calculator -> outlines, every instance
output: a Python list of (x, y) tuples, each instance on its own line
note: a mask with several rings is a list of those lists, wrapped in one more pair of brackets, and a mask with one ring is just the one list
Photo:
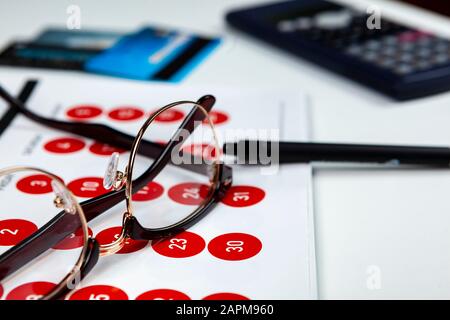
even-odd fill
[(381, 18), (378, 24), (370, 24), (371, 16), (365, 12), (329, 2), (316, 0), (304, 0), (283, 2), (229, 12), (226, 16), (226, 20), (231, 26), (294, 54), (386, 94), (397, 100), (410, 100), (450, 90), (450, 41), (428, 32), (407, 27), (398, 23)]

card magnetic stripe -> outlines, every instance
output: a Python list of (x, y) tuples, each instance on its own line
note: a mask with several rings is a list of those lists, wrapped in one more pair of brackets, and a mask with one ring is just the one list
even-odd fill
[(184, 69), (189, 65), (191, 70), (195, 65), (191, 65), (192, 60), (195, 59), (196, 63), (201, 62), (195, 58), (196, 56), (203, 58), (214, 48), (220, 43), (220, 40), (214, 40), (202, 38), (194, 38), (191, 42), (183, 52), (167, 65), (153, 75), (149, 80), (166, 80), (181, 79), (182, 77), (176, 75), (180, 73), (186, 74), (188, 70)]

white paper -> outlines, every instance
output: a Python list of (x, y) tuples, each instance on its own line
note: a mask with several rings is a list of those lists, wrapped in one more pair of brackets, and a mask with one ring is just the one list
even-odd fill
[[(192, 299), (201, 299), (215, 293), (234, 293), (253, 299), (317, 299), (313, 214), (311, 202), (311, 168), (306, 165), (284, 165), (275, 175), (262, 175), (259, 167), (233, 166), (233, 186), (248, 185), (264, 190), (266, 197), (255, 205), (239, 208), (231, 207), (221, 203), (206, 217), (188, 230), (202, 237), (206, 245), (200, 253), (188, 258), (171, 258), (157, 253), (149, 244), (139, 251), (103, 257), (77, 290), (88, 290), (92, 286), (104, 285), (117, 287), (125, 292), (128, 299), (133, 299), (145, 292), (158, 289), (178, 290)], [(173, 101), (182, 100), (195, 100), (205, 94), (213, 94), (218, 100), (213, 110), (225, 112), (229, 117), (228, 121), (215, 127), (222, 134), (229, 129), (280, 129), (280, 139), (292, 141), (308, 139), (308, 117), (305, 97), (300, 93), (220, 88), (190, 88), (179, 86), (112, 80), (99, 81), (98, 79), (78, 81), (62, 76), (42, 78), (28, 101), (27, 106), (41, 114), (67, 120), (66, 110), (81, 104), (97, 105), (103, 110), (102, 115), (88, 121), (107, 124), (131, 134), (136, 134), (144, 118), (126, 122), (112, 121), (107, 115), (109, 111), (119, 106), (137, 106), (147, 113)], [(0, 167), (15, 165), (30, 165), (46, 169), (63, 178), (66, 183), (82, 177), (103, 177), (109, 156), (98, 156), (89, 151), (89, 146), (94, 142), (75, 136), (87, 144), (79, 151), (67, 154), (54, 154), (45, 150), (44, 145), (53, 139), (70, 136), (70, 134), (43, 127), (19, 116), (0, 138), (0, 149), (7, 150), (0, 162)], [(228, 233), (244, 233), (256, 237), (262, 244), (261, 252), (250, 258), (238, 261), (226, 261), (213, 256), (208, 249), (208, 244), (213, 238)], [(125, 209), (124, 202), (88, 224), (95, 235), (107, 228), (121, 225), (121, 216)], [(102, 295), (95, 291), (87, 296), (92, 299), (115, 298), (106, 292)], [(3, 300), (14, 288), (4, 287)], [(1, 193), (11, 200), (13, 189)], [(121, 165), (125, 163), (128, 153), (121, 154)], [(40, 219), (28, 216), (23, 219)]]

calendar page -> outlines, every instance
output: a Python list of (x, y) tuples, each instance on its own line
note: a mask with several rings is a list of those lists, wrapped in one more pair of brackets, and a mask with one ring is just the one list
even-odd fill
[[(233, 169), (233, 185), (225, 197), (212, 212), (188, 230), (169, 239), (154, 242), (129, 240), (123, 249), (113, 255), (102, 257), (92, 271), (66, 299), (140, 299), (144, 300), (211, 299), (317, 299), (313, 215), (311, 200), (311, 168), (307, 165), (282, 165), (265, 172), (261, 167), (229, 164)], [(190, 87), (162, 84), (146, 84), (127, 81), (84, 77), (78, 80), (60, 75), (40, 77), (27, 100), (27, 107), (40, 114), (62, 120), (102, 123), (134, 135), (151, 112), (164, 105), (179, 100), (196, 100), (204, 94), (212, 94), (218, 99), (211, 114), (221, 145), (232, 132), (235, 138), (246, 138), (249, 129), (276, 132), (282, 140), (299, 141), (308, 139), (308, 117), (305, 97), (298, 92), (204, 87)], [(101, 184), (109, 157), (115, 150), (120, 152), (120, 166), (124, 167), (130, 153), (101, 143), (41, 126), (18, 115), (9, 124), (0, 137), (1, 158), (0, 166), (27, 165), (46, 169), (62, 178), (80, 202), (107, 192)], [(90, 233), (102, 244), (111, 243), (119, 233), (125, 204), (121, 203), (89, 223)], [(157, 206), (158, 200), (168, 196), (178, 206), (186, 205), (180, 195), (182, 186), (156, 179), (150, 191), (139, 198), (141, 202)], [(48, 275), (40, 275), (40, 283), (30, 282), (26, 276), (19, 286), (1, 288), (2, 299), (25, 298), (30, 295), (39, 295), (39, 285), (52, 283), (51, 269)], [(0, 191), (2, 198), (8, 197), (12, 204), (18, 193), (34, 193), (41, 186), (33, 182), (40, 177), (29, 176), (21, 181), (13, 181)], [(162, 119), (152, 127), (155, 137), (168, 126), (180, 123), (182, 117), (174, 112), (173, 117)], [(1, 82), (17, 94), (21, 86), (17, 80), (4, 76)], [(33, 222), (39, 220), (39, 214), (19, 213), (14, 217)], [(14, 242), (14, 234), (0, 234), (0, 245)], [(55, 249), (63, 254), (68, 248)], [(9, 242), (2, 241), (1, 237), (9, 237)], [(3, 245), (2, 252), (10, 247)]]

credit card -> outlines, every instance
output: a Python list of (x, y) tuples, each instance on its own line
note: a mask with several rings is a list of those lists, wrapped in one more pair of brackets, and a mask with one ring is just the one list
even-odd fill
[(36, 44), (51, 46), (56, 46), (74, 49), (77, 50), (83, 49), (90, 50), (103, 50), (112, 47), (120, 38), (124, 36), (125, 33), (108, 31), (82, 30), (72, 30), (53, 28), (47, 28), (40, 33), (32, 42)]
[(85, 62), (99, 53), (101, 50), (74, 49), (57, 46), (51, 46), (22, 42), (16, 42), (12, 43), (0, 53), (0, 65), (39, 68), (59, 69), (68, 70), (83, 70)]
[(190, 72), (218, 46), (220, 42), (220, 38), (210, 38), (182, 32), (169, 30), (163, 30), (150, 27), (146, 27), (135, 33), (126, 36), (121, 39), (112, 47), (100, 53), (86, 62), (85, 67), (85, 71), (114, 76), (140, 80), (157, 80), (162, 81), (177, 82), (181, 80)]
[(29, 42), (13, 42), (5, 49), (0, 54), (0, 64), (4, 65), (30, 67), (71, 70), (83, 70), (85, 62), (105, 49), (110, 47), (124, 35), (123, 33), (106, 31), (80, 30), (72, 30), (51, 28), (47, 28), (40, 33), (35, 39)]
[(0, 53), (0, 65), (69, 70), (77, 70), (113, 76), (142, 80), (151, 80), (177, 82), (181, 80), (206, 58), (220, 43), (220, 38), (207, 37), (173, 30), (164, 30), (157, 28), (147, 27), (128, 35), (118, 32), (87, 30), (72, 30), (49, 28), (41, 32), (32, 42), (13, 42)]

